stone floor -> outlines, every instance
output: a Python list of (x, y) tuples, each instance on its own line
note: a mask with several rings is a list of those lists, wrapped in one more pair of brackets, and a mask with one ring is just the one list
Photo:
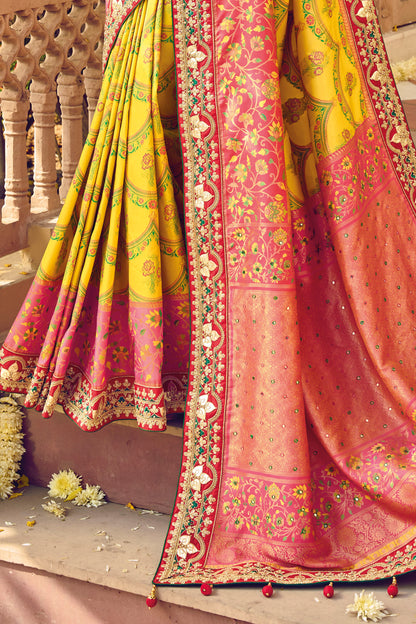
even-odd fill
[[(87, 581), (91, 586), (101, 586), (143, 597), (148, 594), (162, 549), (168, 523), (168, 516), (131, 510), (122, 505), (110, 503), (96, 509), (77, 508), (71, 505), (66, 520), (61, 521), (42, 509), (47, 492), (44, 488), (28, 487), (19, 498), (0, 502), (0, 560), (8, 564), (12, 574), (15, 565), (81, 581)], [(165, 604), (194, 608), (194, 618), (186, 621), (196, 624), (205, 620), (206, 613), (211, 614), (210, 624), (220, 622), (261, 624), (347, 624), (356, 621), (354, 617), (345, 613), (346, 606), (354, 601), (354, 594), (364, 588), (375, 593), (377, 599), (383, 601), (390, 614), (395, 614), (394, 622), (398, 624), (416, 624), (416, 573), (399, 578), (400, 595), (392, 601), (385, 592), (389, 581), (356, 585), (337, 585), (333, 599), (329, 600), (322, 595), (322, 586), (302, 587), (278, 587), (271, 599), (263, 598), (259, 587), (216, 587), (210, 597), (203, 597), (198, 587), (161, 587), (158, 591), (160, 602), (151, 612), (147, 611), (136, 621), (160, 623)], [(7, 602), (6, 589), (3, 585), (0, 603), (0, 623), (28, 624), (19, 620), (10, 620), (3, 617)], [(182, 623), (186, 619), (179, 617), (166, 621)], [(116, 623), (103, 617), (99, 624)], [(36, 520), (34, 527), (27, 527), (27, 521)], [(67, 619), (57, 619), (57, 624), (66, 624)], [(50, 624), (50, 620), (38, 620), (44, 624)]]

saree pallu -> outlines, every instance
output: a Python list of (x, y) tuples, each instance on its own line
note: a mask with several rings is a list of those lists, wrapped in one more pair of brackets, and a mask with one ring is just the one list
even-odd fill
[(189, 355), (189, 294), (184, 243), (178, 205), (182, 209), (181, 173), (175, 95), (173, 34), (171, 8), (156, 0), (149, 0), (127, 18), (108, 60), (96, 113), (71, 187), (32, 287), (2, 349), (1, 387), (12, 392), (27, 392), (26, 406), (41, 409), (45, 417), (51, 416), (57, 401), (84, 430), (93, 431), (114, 420), (136, 418), (142, 429), (165, 429), (167, 413), (183, 412)]
[(155, 581), (160, 584), (260, 582), (297, 583), (375, 579), (416, 569), (416, 481), (415, 164), (415, 150), (392, 79), (372, 0), (361, 0), (191, 1), (173, 1), (180, 126), (184, 163), (186, 230), (191, 296), (192, 338), (182, 466), (174, 512)]

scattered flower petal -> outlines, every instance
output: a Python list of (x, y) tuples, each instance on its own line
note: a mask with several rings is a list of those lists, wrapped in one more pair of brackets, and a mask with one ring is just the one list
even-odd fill
[(27, 487), (29, 486), (29, 478), (25, 475), (21, 475), (16, 484), (18, 488)]
[(42, 504), (42, 508), (55, 516), (60, 519), (65, 520), (66, 513), (66, 509), (58, 502), (51, 499), (48, 503), (44, 504)]
[(67, 501), (71, 501), (75, 499), (80, 492), (82, 491), (82, 487), (80, 486), (74, 490), (67, 496), (65, 500)]

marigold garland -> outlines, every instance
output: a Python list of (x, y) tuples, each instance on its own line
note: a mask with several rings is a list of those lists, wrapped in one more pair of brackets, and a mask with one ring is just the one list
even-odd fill
[(20, 463), (23, 454), (25, 450), (22, 442), (24, 435), (22, 432), (23, 413), (18, 403), (11, 396), (0, 397), (0, 499), (6, 499), (13, 493), (14, 483), (19, 477)]

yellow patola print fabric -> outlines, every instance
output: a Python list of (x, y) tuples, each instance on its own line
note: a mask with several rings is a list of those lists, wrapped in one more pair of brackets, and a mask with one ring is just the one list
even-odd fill
[(27, 390), (27, 405), (38, 406), (46, 416), (51, 415), (57, 400), (83, 429), (94, 430), (116, 418), (135, 418), (143, 428), (164, 429), (167, 412), (183, 412), (189, 348), (189, 293), (183, 237), (178, 207), (182, 210), (181, 173), (176, 112), (172, 20), (170, 8), (151, 0), (127, 17), (108, 62), (96, 114), (71, 188), (37, 275), (20, 316), (10, 334), (10, 344), (17, 360), (8, 373), (15, 388)]

